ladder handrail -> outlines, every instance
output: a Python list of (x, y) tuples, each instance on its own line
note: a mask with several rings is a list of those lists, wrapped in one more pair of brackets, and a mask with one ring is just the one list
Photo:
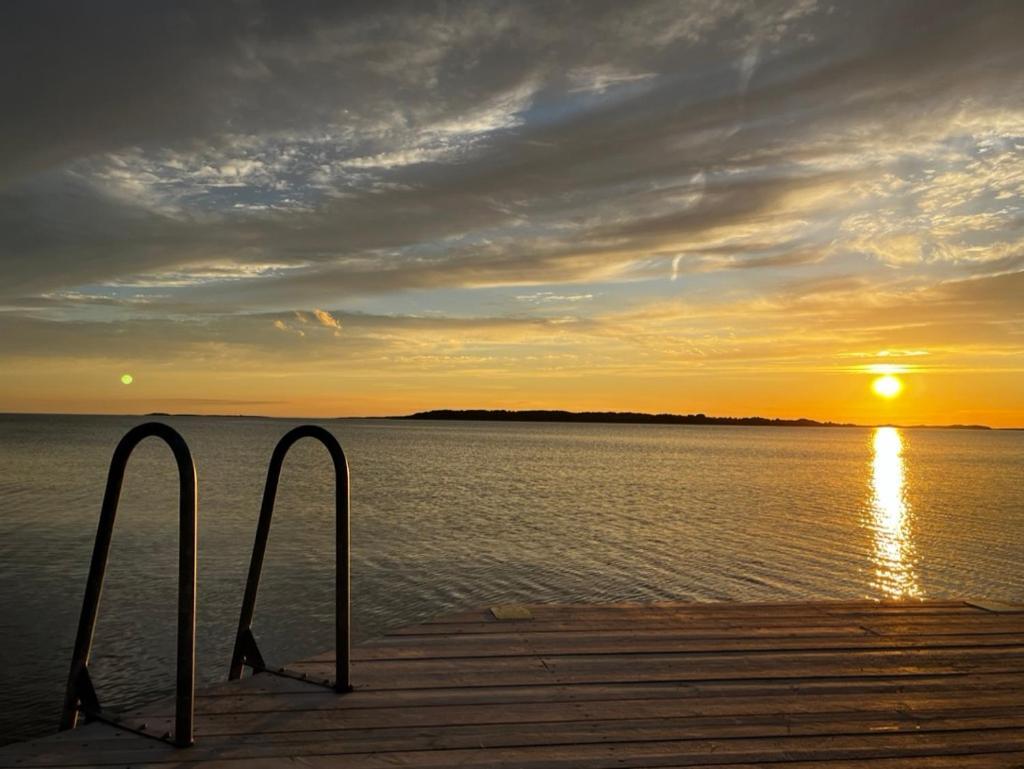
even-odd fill
[(179, 552), (176, 680), (174, 744), (182, 748), (193, 743), (195, 675), (195, 635), (197, 536), (197, 484), (195, 466), (187, 444), (179, 433), (165, 423), (150, 422), (132, 428), (118, 443), (111, 460), (72, 657), (59, 729), (66, 730), (76, 727), (80, 710), (90, 717), (106, 720), (98, 701), (88, 670), (89, 661), (113, 530), (127, 463), (135, 447), (148, 436), (160, 437), (170, 448), (177, 464), (179, 478)]
[(253, 636), (252, 626), (258, 589), (283, 462), (287, 453), (294, 443), (305, 437), (315, 438), (327, 448), (333, 463), (335, 472), (335, 680), (333, 687), (337, 692), (351, 691), (349, 670), (351, 637), (350, 632), (350, 521), (349, 466), (343, 450), (336, 438), (325, 428), (315, 425), (302, 425), (291, 430), (283, 436), (274, 449), (269, 465), (256, 534), (229, 672), (229, 680), (239, 679), (246, 664), (259, 672), (268, 670)]

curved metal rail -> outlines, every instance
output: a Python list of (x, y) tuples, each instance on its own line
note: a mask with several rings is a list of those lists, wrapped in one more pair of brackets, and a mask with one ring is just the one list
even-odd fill
[[(120, 724), (115, 716), (103, 713), (89, 672), (88, 665), (117, 509), (127, 463), (132, 452), (141, 441), (150, 436), (160, 437), (171, 449), (177, 464), (179, 476), (179, 540), (177, 658), (174, 744), (182, 748), (193, 743), (195, 672), (196, 555), (197, 549), (197, 487), (195, 466), (187, 444), (180, 434), (168, 425), (153, 422), (136, 426), (121, 439), (113, 454), (108, 475), (81, 613), (76, 636), (59, 729), (66, 730), (76, 727), (80, 711), (91, 719)], [(164, 734), (160, 739), (171, 741), (171, 734)], [(130, 729), (152, 737), (143, 730)]]
[(339, 692), (351, 691), (349, 668), (350, 646), (350, 530), (349, 469), (344, 452), (335, 437), (324, 428), (313, 425), (303, 425), (290, 430), (275, 447), (270, 461), (257, 530), (229, 673), (229, 681), (240, 678), (244, 667), (248, 666), (258, 672), (271, 672), (321, 685), (303, 675), (291, 674), (282, 668), (272, 669), (265, 663), (252, 631), (256, 599), (283, 461), (291, 446), (304, 437), (316, 438), (327, 448), (333, 462), (335, 471), (336, 537), (335, 582), (335, 662), (336, 674), (334, 682), (326, 681), (321, 682)]

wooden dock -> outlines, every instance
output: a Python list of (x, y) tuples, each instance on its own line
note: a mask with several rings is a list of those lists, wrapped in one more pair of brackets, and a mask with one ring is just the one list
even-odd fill
[[(1024, 606), (953, 601), (861, 602), (767, 604), (546, 605), (498, 608), (448, 616), (400, 630), (353, 650), (354, 693), (345, 694), (267, 673), (203, 690), (197, 699), (196, 744), (184, 750), (100, 724), (0, 749), (0, 767), (79, 766), (341, 767), (678, 767), (840, 769), (982, 769), (1024, 766)], [(130, 720), (158, 732), (171, 727), (169, 700), (133, 713)], [(322, 679), (332, 674), (331, 655), (296, 662), (291, 668)]]

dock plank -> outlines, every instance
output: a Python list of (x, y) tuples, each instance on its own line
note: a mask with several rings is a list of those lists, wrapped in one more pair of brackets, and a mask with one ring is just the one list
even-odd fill
[[(0, 767), (117, 766), (260, 768), (292, 763), (308, 767), (517, 767), (523, 769), (586, 767), (679, 767), (839, 769), (1003, 769), (1024, 766), (1024, 615), (1020, 604), (961, 601), (864, 601), (770, 604), (526, 605), (496, 612), (490, 607), (450, 615), (396, 631), (353, 650), (354, 693), (343, 695), (291, 679), (266, 674), (209, 687), (197, 696), (196, 746), (183, 750), (100, 723), (0, 750)], [(152, 732), (170, 728), (173, 706), (167, 698), (127, 714), (128, 723), (145, 722)], [(289, 669), (322, 678), (333, 674), (333, 652), (294, 662)]]

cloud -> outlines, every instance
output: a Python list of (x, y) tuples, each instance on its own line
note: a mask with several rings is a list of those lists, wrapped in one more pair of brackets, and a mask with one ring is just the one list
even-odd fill
[(336, 337), (340, 335), (341, 326), (340, 322), (327, 311), (320, 309), (314, 309), (313, 313), (320, 325), (329, 328), (334, 329)]
[(518, 301), (535, 304), (546, 303), (575, 303), (591, 300), (595, 297), (592, 293), (569, 294), (558, 294), (548, 291), (541, 291), (530, 294), (518, 295), (514, 298)]

